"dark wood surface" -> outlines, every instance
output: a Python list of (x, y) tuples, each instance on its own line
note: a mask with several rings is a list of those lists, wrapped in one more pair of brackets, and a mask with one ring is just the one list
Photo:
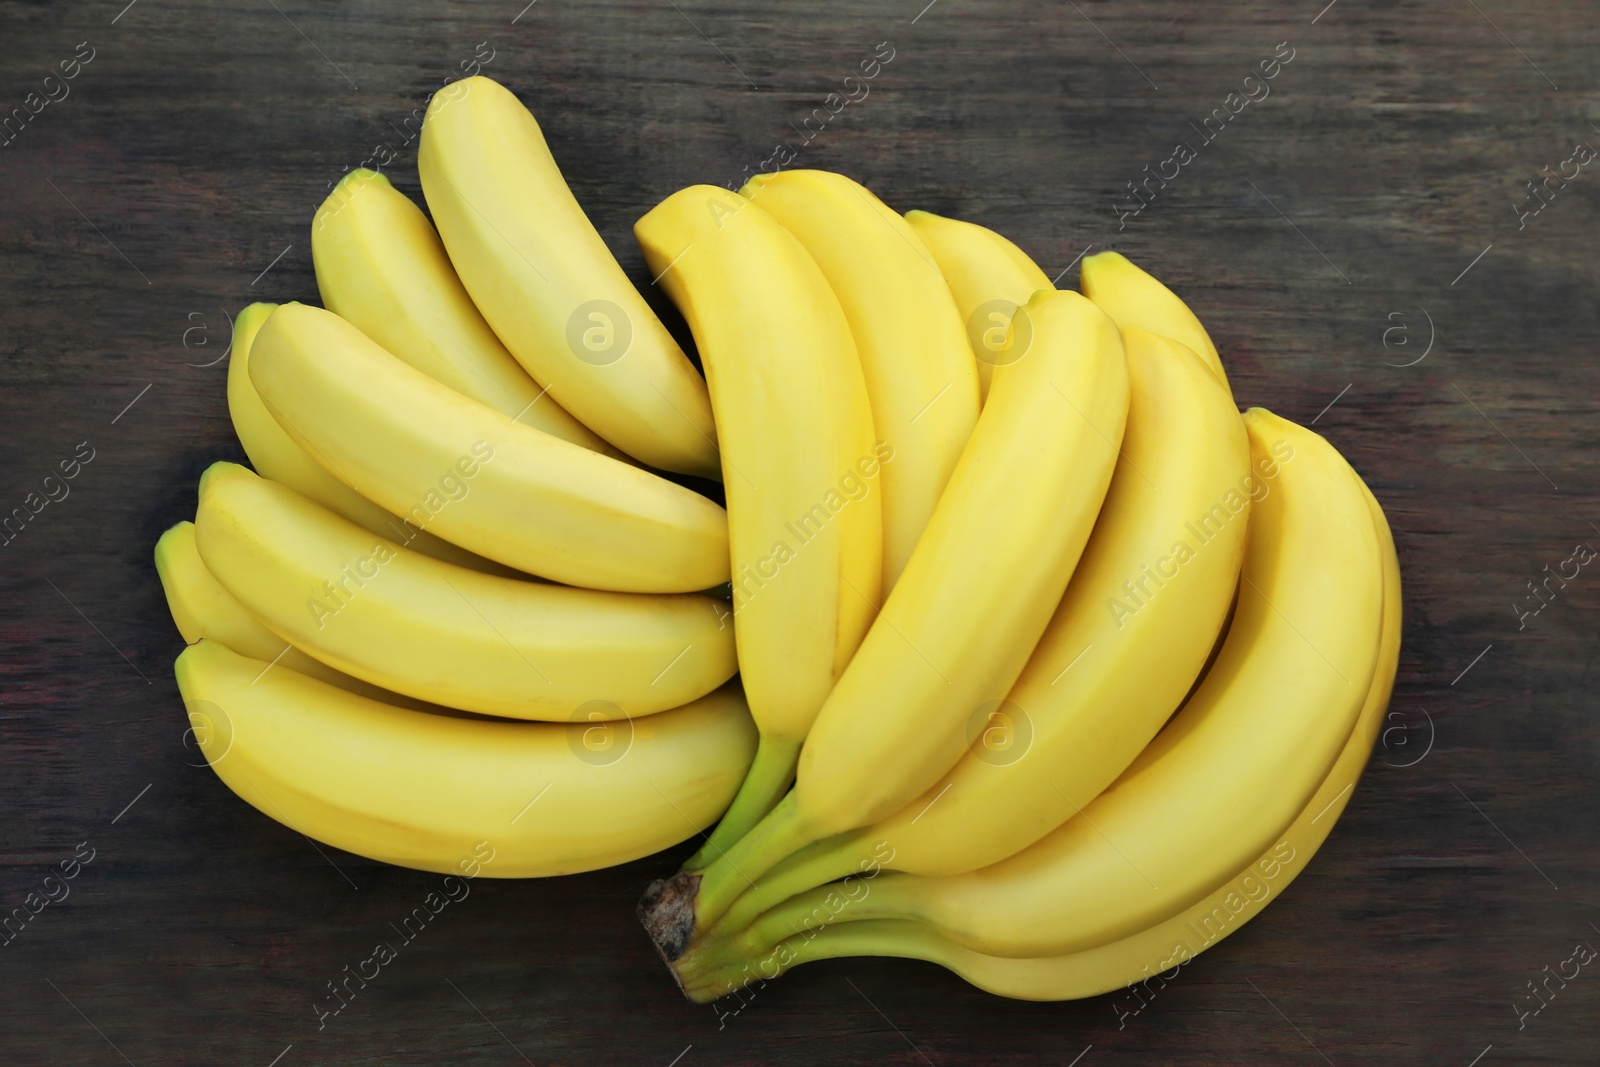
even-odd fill
[[(1528, 181), (1594, 143), (1600, 28), (1583, 5), (1482, 1), (1190, 4), (1145, 2), (781, 4), (523, 2), (198, 4), (168, 0), (0, 4), (0, 115), (10, 114), (86, 41), (94, 57), (0, 152), (0, 503), (9, 512), (84, 441), (94, 457), (0, 554), (0, 905), (16, 907), (83, 841), (95, 858), (0, 954), (0, 1060), (8, 1064), (871, 1064), (1594, 1064), (1600, 1056), (1600, 975), (1586, 970), (1518, 1029), (1528, 983), (1600, 935), (1597, 676), (1600, 573), (1586, 569), (1518, 628), (1527, 583), (1600, 538), (1596, 452), (1596, 176), (1585, 169), (1519, 230)], [(1015, 237), (1053, 276), (1089, 247), (1122, 249), (1188, 297), (1218, 340), (1242, 404), (1262, 404), (1323, 431), (1369, 480), (1393, 521), (1405, 574), (1405, 635), (1391, 729), (1325, 849), (1284, 896), (1119, 1028), (1114, 998), (1037, 1005), (988, 997), (928, 964), (852, 960), (797, 969), (727, 1021), (678, 997), (631, 914), (638, 890), (690, 847), (610, 871), (549, 881), (479, 882), (321, 1031), (313, 1005), (437, 880), (316, 847), (237, 800), (193, 754), (169, 664), (180, 650), (150, 560), (157, 535), (192, 512), (196, 475), (213, 459), (238, 458), (223, 395), (227, 315), (253, 299), (316, 300), (307, 224), (329, 181), (388, 142), (397, 185), (416, 194), (415, 149), (395, 128), (474, 52), (534, 108), (578, 196), (634, 278), (647, 282), (630, 223), (680, 185), (731, 182), (764, 159), (884, 40), (895, 57), (794, 161), (859, 177), (899, 210), (920, 207), (982, 222)], [(1206, 146), (1193, 131), (1283, 41), (1295, 58)], [(1113, 206), (1181, 140), (1197, 155), (1124, 229)]]

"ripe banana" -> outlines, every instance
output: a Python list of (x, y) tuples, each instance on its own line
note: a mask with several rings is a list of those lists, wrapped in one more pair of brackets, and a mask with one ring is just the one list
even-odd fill
[(731, 797), (754, 751), (755, 733), (737, 685), (729, 685), (682, 708), (630, 722), (591, 724), (517, 723), (447, 717), (393, 707), (281, 668), (263, 673), (267, 665), (204, 639), (178, 656), (176, 674), (196, 735), (213, 769), (228, 787), (263, 813), (311, 838), (375, 860), (428, 871), (449, 872), (481, 842), (488, 842), (495, 857), (481, 872), (491, 877), (542, 877), (586, 871), (631, 860), (680, 842), (716, 817)]
[(888, 444), (896, 459), (880, 473), (883, 516), (883, 591), (863, 589), (879, 603), (892, 590), (923, 533), (976, 422), (979, 408), (978, 374), (950, 288), (916, 231), (868, 190), (844, 175), (818, 170), (787, 170), (753, 177), (741, 191), (791, 232), (813, 257), (842, 305), (859, 357), (877, 437)]
[(1000, 234), (979, 225), (913, 209), (904, 218), (930, 252), (948, 284), (965, 328), (979, 378), (980, 402), (986, 402), (995, 368), (1008, 361), (1005, 354), (1015, 313), (1038, 290), (1055, 288), (1051, 280), (1021, 249)]
[(202, 477), (195, 536), (202, 560), (215, 578), (274, 633), (340, 671), (412, 697), (482, 714), (557, 721), (613, 719), (661, 712), (700, 698), (728, 680), (737, 671), (733, 637), (721, 602), (703, 594), (656, 596), (577, 589), (480, 574), (420, 555), (361, 529), (289, 490), (231, 463), (216, 463)]
[[(972, 873), (934, 877), (890, 873), (874, 882), (870, 896), (849, 910), (850, 920), (911, 919), (935, 927), (948, 939), (992, 956), (1034, 957), (1078, 951), (1119, 940), (1195, 903), (1271, 845), (1306, 805), (1348, 741), (1376, 676), (1383, 607), (1384, 556), (1362, 483), (1333, 447), (1316, 434), (1258, 408), (1245, 414), (1254, 459), (1282, 462), (1272, 490), (1254, 506), (1234, 623), (1215, 665), (1185, 707), (1139, 756), (1117, 782), (1052, 833), (1009, 859)], [(782, 935), (793, 910), (809, 910), (819, 892), (798, 897), (757, 924)]]
[(681, 954), (692, 933), (717, 921), (741, 890), (793, 852), (827, 836), (864, 826), (907, 805), (953, 766), (971, 742), (964, 728), (975, 712), (1009, 692), (1059, 602), (1101, 508), (1115, 464), (1129, 406), (1128, 370), (1120, 336), (1110, 318), (1074, 292), (1038, 292), (1025, 308), (1032, 326), (1032, 345), (1009, 374), (1001, 376), (908, 568), (815, 722), (802, 751), (796, 787), (763, 821), (701, 874), (650, 887), (644, 906), (652, 934), (669, 960)]
[(279, 305), (258, 302), (243, 309), (236, 318), (227, 381), (227, 396), (232, 424), (248, 458), (257, 473), (289, 487), (368, 530), (406, 543), (412, 548), (439, 559), (491, 573), (512, 574), (510, 569), (431, 535), (414, 524), (396, 517), (329, 473), (281, 428), (260, 398), (249, 376), (249, 362), (256, 335)]
[(715, 426), (704, 380), (627, 278), (568, 188), (531, 113), (508, 90), (484, 76), (460, 80), (435, 94), (424, 121), (417, 159), (422, 187), (440, 235), (461, 280), (480, 311), (513, 356), (568, 411), (612, 444), (654, 467), (715, 479), (719, 473)]
[(687, 866), (692, 869), (727, 847), (769, 811), (791, 781), (801, 743), (821, 706), (856, 651), (874, 616), (884, 557), (880, 484), (904, 457), (873, 436), (873, 416), (847, 319), (827, 279), (802, 244), (757, 204), (714, 186), (694, 186), (674, 194), (639, 220), (634, 229), (649, 268), (683, 314), (698, 344), (719, 426), (732, 555), (734, 620), (741, 676), (762, 741), (748, 781), (713, 836)]
[(275, 419), (304, 449), (338, 477), (378, 503), (453, 542), (509, 566), (567, 584), (629, 592), (686, 592), (707, 589), (729, 580), (727, 526), (724, 509), (701, 495), (653, 474), (538, 431), (451, 390), (394, 357), (344, 320), (326, 311), (291, 302), (275, 311), (257, 336), (250, 362), (250, 379)]
[(327, 666), (284, 641), (253, 616), (207, 570), (197, 551), (194, 524), (185, 520), (168, 529), (158, 541), (154, 558), (170, 611), (182, 637), (189, 645), (206, 638), (239, 654), (301, 673), (357, 694), (405, 706), (440, 711), (444, 709), (375, 686)]
[(623, 455), (561, 407), (519, 365), (484, 320), (460, 282), (435, 231), (422, 211), (379, 172), (360, 168), (345, 176), (317, 211), (312, 226), (312, 249), (318, 285), (325, 308), (345, 319), (398, 358), (454, 390), (530, 426), (583, 447), (618, 457)]
[(1109, 251), (1085, 257), (1080, 268), (1080, 288), (1083, 294), (1107, 312), (1121, 328), (1139, 327), (1172, 338), (1197, 352), (1226, 386), (1226, 374), (1215, 346), (1199, 320), (1183, 301), (1163, 284), (1117, 252)]
[(1362, 486), (1384, 555), (1383, 617), (1376, 670), (1358, 722), (1327, 778), (1276, 843), (1197, 903), (1121, 940), (1070, 954), (1032, 958), (997, 957), (959, 945), (928, 925), (904, 920), (837, 921), (875, 888), (869, 883), (877, 871), (843, 882), (821, 907), (791, 917), (792, 924), (777, 932), (787, 939), (765, 954), (693, 970), (678, 964), (677, 973), (689, 997), (703, 1003), (808, 961), (859, 955), (896, 956), (936, 962), (990, 993), (1026, 1000), (1060, 1000), (1090, 997), (1140, 982), (1148, 992), (1152, 978), (1164, 985), (1176, 976), (1177, 969), (1243, 926), (1281, 893), (1306, 866), (1332, 830), (1366, 764), (1385, 717), (1397, 667), (1401, 628), (1401, 580), (1392, 537), (1380, 506)]
[(1251, 468), (1249, 442), (1236, 408), (1198, 356), (1175, 342), (1137, 329), (1123, 333), (1130, 384), (1130, 405), (1120, 459), (1091, 537), (1052, 620), (1006, 699), (968, 725), (974, 744), (947, 774), (904, 808), (869, 826), (819, 843), (789, 858), (745, 891), (716, 929), (736, 932), (788, 897), (857, 871), (891, 853), (896, 871), (928, 875), (968, 872), (999, 861), (1028, 847), (1085, 806), (1128, 767), (1182, 702), (1210, 655), (1239, 583), (1250, 496), (1270, 490)]

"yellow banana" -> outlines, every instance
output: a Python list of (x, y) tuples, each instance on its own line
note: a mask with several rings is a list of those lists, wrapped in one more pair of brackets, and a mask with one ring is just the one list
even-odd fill
[[(947, 939), (990, 955), (1032, 957), (1080, 951), (1127, 937), (1205, 896), (1275, 841), (1309, 801), (1350, 738), (1376, 675), (1383, 608), (1384, 554), (1361, 482), (1333, 447), (1316, 434), (1258, 408), (1245, 415), (1254, 460), (1282, 463), (1271, 489), (1254, 507), (1234, 623), (1217, 661), (1190, 701), (1112, 786), (1048, 836), (1004, 861), (972, 873), (933, 877), (888, 873), (849, 914), (850, 919), (912, 919), (936, 928)], [(761, 923), (784, 929), (789, 905)], [(816, 891), (790, 902), (797, 910), (815, 904)]]
[(361, 168), (346, 175), (318, 210), (312, 224), (312, 248), (318, 285), (325, 307), (351, 323), (398, 358), (454, 390), (530, 426), (583, 447), (615, 456), (622, 454), (572, 416), (527, 375), (484, 320), (460, 282), (437, 235), (422, 211), (379, 172)]
[(239, 654), (301, 673), (358, 694), (404, 706), (434, 710), (444, 710), (422, 701), (416, 701), (335, 670), (285, 642), (245, 609), (207, 570), (197, 551), (194, 524), (185, 520), (168, 529), (158, 541), (154, 557), (170, 611), (182, 637), (189, 645), (206, 638)]
[(721, 601), (702, 594), (656, 596), (577, 589), (480, 574), (420, 555), (361, 529), (313, 503), (232, 463), (216, 463), (202, 475), (196, 539), (201, 557), (219, 582), (276, 634), (332, 667), (385, 688), (449, 707), (504, 717), (561, 721), (634, 717), (681, 706), (716, 689), (736, 672), (733, 636)]
[(844, 175), (820, 170), (787, 170), (753, 177), (741, 191), (788, 229), (812, 255), (840, 301), (855, 341), (877, 437), (888, 444), (896, 459), (880, 473), (883, 516), (883, 597), (892, 590), (923, 533), (976, 422), (979, 406), (977, 371), (950, 288), (916, 231), (868, 190)]
[(717, 921), (740, 891), (794, 851), (823, 838), (871, 823), (905, 806), (952, 767), (971, 742), (965, 728), (975, 712), (1008, 693), (1056, 608), (1096, 519), (1109, 484), (1129, 407), (1128, 372), (1121, 339), (1109, 317), (1074, 292), (1038, 292), (1025, 308), (1032, 327), (1032, 346), (996, 386), (922, 540), (859, 650), (825, 704), (803, 747), (795, 789), (756, 827), (702, 873), (651, 886), (644, 901), (648, 927), (669, 960), (682, 953), (692, 933)]
[(762, 739), (759, 753), (741, 794), (690, 868), (727, 847), (767, 812), (791, 781), (801, 742), (873, 620), (881, 576), (883, 546), (879, 485), (904, 457), (887, 443), (874, 443), (872, 413), (848, 323), (826, 278), (801, 243), (758, 205), (715, 186), (694, 186), (674, 194), (639, 220), (634, 229), (649, 267), (683, 314), (698, 344), (719, 426), (732, 557), (734, 622), (741, 676)]
[(715, 818), (731, 797), (754, 751), (755, 733), (737, 685), (730, 685), (681, 708), (629, 722), (586, 724), (524, 723), (448, 717), (393, 707), (281, 668), (262, 673), (268, 665), (202, 639), (177, 658), (176, 675), (196, 736), (213, 769), (228, 787), (263, 813), (313, 839), (376, 860), (424, 870), (450, 872), (485, 841), (494, 855), (481, 874), (509, 878), (561, 875), (627, 862), (681, 841)]
[(995, 367), (1004, 365), (1014, 314), (1037, 290), (1055, 288), (1051, 280), (1021, 249), (1000, 234), (976, 224), (913, 209), (904, 218), (931, 253), (949, 285), (960, 317), (965, 326), (979, 379), (980, 401), (986, 401)]
[(700, 970), (678, 970), (688, 996), (703, 1003), (808, 961), (859, 955), (896, 956), (936, 962), (990, 993), (1026, 1000), (1063, 1000), (1089, 997), (1139, 983), (1149, 993), (1152, 979), (1164, 987), (1184, 964), (1242, 927), (1280, 894), (1308, 864), (1337, 821), (1367, 763), (1384, 719), (1396, 672), (1401, 632), (1401, 587), (1398, 563), (1388, 525), (1375, 499), (1365, 494), (1384, 554), (1383, 616), (1376, 670), (1359, 719), (1329, 775), (1277, 842), (1198, 902), (1118, 941), (1073, 953), (1033, 958), (997, 957), (959, 945), (925, 924), (904, 920), (841, 921), (857, 903), (872, 893), (876, 870), (840, 884), (822, 906), (791, 917), (792, 925), (778, 931), (788, 939), (761, 957)]
[(1087, 546), (1052, 620), (1009, 694), (967, 725), (974, 743), (950, 772), (905, 807), (882, 820), (797, 853), (746, 890), (715, 930), (736, 932), (788, 897), (877, 863), (923, 876), (977, 870), (1021, 851), (1080, 810), (1125, 770), (1183, 701), (1208, 658), (1237, 588), (1251, 496), (1271, 490), (1251, 469), (1249, 441), (1231, 400), (1196, 355), (1175, 342), (1141, 331), (1123, 331), (1130, 383), (1130, 405), (1116, 473)]
[(1159, 281), (1117, 252), (1110, 251), (1084, 257), (1080, 269), (1080, 288), (1083, 294), (1107, 312), (1121, 328), (1139, 328), (1170, 337), (1199, 353), (1226, 387), (1227, 377), (1216, 348), (1199, 320), (1184, 302)]
[(712, 588), (729, 578), (726, 514), (720, 506), (679, 484), (523, 425), (446, 387), (399, 360), (333, 313), (291, 302), (273, 313), (255, 340), (249, 376), (274, 418), (317, 461), (376, 502), (458, 545), (512, 567), (567, 584), (629, 592), (686, 592)]
[(461, 280), (480, 311), (513, 356), (566, 409), (606, 440), (653, 467), (711, 478), (719, 477), (715, 427), (704, 381), (628, 279), (569, 190), (532, 115), (508, 90), (484, 76), (460, 80), (435, 94), (424, 121), (417, 158), (422, 187), (440, 235)]
[(511, 570), (434, 536), (386, 511), (332, 475), (300, 447), (278, 424), (262, 402), (249, 377), (249, 362), (255, 338), (278, 304), (256, 303), (243, 308), (235, 320), (227, 384), (227, 396), (232, 424), (246, 454), (257, 473), (289, 487), (368, 530), (406, 543), (412, 548), (439, 559), (492, 573), (510, 574)]

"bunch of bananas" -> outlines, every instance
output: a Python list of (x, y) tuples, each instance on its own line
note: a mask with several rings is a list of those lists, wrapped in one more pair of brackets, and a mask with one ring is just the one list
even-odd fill
[(202, 476), (196, 517), (162, 536), (156, 562), (187, 648), (176, 667), (195, 737), (220, 778), (262, 812), (331, 845), (401, 865), (448, 872), (494, 848), (487, 876), (540, 876), (592, 869), (656, 852), (721, 821), (677, 875), (649, 886), (638, 912), (686, 994), (707, 1001), (810, 960), (861, 954), (926, 958), (1002, 996), (1080, 998), (1172, 971), (1252, 917), (1306, 865), (1346, 803), (1383, 719), (1398, 659), (1401, 584), (1383, 512), (1356, 473), (1322, 437), (1258, 408), (1239, 415), (1214, 344), (1181, 299), (1116, 252), (1084, 259), (1079, 292), (1061, 291), (1018, 247), (987, 228), (915, 211), (901, 216), (842, 174), (792, 170), (755, 178), (738, 192), (697, 185), (672, 194), (634, 226), (647, 266), (692, 333), (704, 377), (628, 280), (565, 185), (531, 114), (501, 85), (479, 76), (443, 89), (430, 103), (417, 160), (432, 221), (376, 172), (350, 173), (314, 217), (313, 252), (323, 308), (253, 304), (237, 318), (227, 391), (233, 422), (253, 469), (220, 462)]

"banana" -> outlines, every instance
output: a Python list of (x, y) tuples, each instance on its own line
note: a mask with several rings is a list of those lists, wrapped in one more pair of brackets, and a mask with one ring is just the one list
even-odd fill
[(907, 805), (951, 768), (971, 742), (964, 728), (974, 713), (1008, 693), (1050, 620), (1090, 534), (1109, 485), (1129, 407), (1129, 378), (1121, 339), (1111, 319), (1075, 292), (1036, 293), (1025, 308), (1032, 327), (1032, 346), (996, 386), (919, 546), (853, 660), (822, 708), (801, 752), (796, 787), (765, 819), (702, 873), (651, 886), (643, 905), (647, 926), (669, 961), (681, 954), (692, 933), (716, 922), (741, 890), (793, 852), (827, 836), (864, 826)]
[(1107, 312), (1121, 328), (1137, 327), (1170, 337), (1197, 352), (1226, 386), (1227, 376), (1216, 348), (1200, 321), (1182, 300), (1156, 279), (1117, 252), (1108, 251), (1085, 257), (1080, 268), (1080, 288), (1083, 294)]
[(968, 725), (974, 743), (950, 772), (902, 809), (877, 822), (797, 853), (745, 891), (715, 931), (737, 931), (788, 897), (892, 858), (896, 871), (934, 876), (976, 870), (1019, 852), (1072, 816), (1121, 774), (1182, 703), (1215, 645), (1239, 581), (1250, 497), (1269, 490), (1251, 467), (1249, 443), (1237, 410), (1198, 356), (1175, 342), (1135, 329), (1123, 333), (1130, 383), (1130, 402), (1120, 461), (1089, 541), (1051, 622), (1005, 700)]
[(1011, 336), (1011, 326), (1016, 311), (1038, 290), (1055, 288), (1051, 280), (1021, 249), (1000, 234), (979, 225), (913, 209), (904, 218), (930, 252), (949, 285), (969, 340), (979, 378), (980, 402), (986, 402), (995, 368), (1006, 363), (1005, 351)]
[(654, 467), (715, 479), (719, 473), (715, 426), (704, 380), (628, 279), (573, 196), (551, 156), (536, 120), (511, 92), (485, 76), (462, 79), (435, 94), (425, 117), (417, 156), (422, 188), (444, 245), (467, 292), (511, 354), (568, 411), (609, 442)]
[(879, 601), (892, 590), (917, 544), (975, 424), (979, 408), (978, 374), (950, 288), (914, 229), (863, 186), (843, 175), (820, 170), (786, 170), (754, 177), (740, 190), (792, 233), (816, 261), (844, 309), (860, 361), (877, 436), (891, 448), (896, 459), (880, 472), (883, 518), (883, 591), (865, 590)]
[(714, 186), (694, 186), (674, 194), (639, 220), (634, 229), (648, 265), (683, 314), (698, 344), (720, 431), (732, 559), (734, 621), (741, 676), (762, 740), (749, 779), (712, 837), (688, 865), (692, 869), (730, 845), (769, 810), (791, 781), (802, 740), (872, 622), (884, 562), (880, 483), (903, 458), (888, 442), (874, 442), (872, 413), (847, 319), (827, 279), (800, 242), (757, 204)]
[(691, 999), (705, 1002), (808, 961), (857, 955), (896, 956), (936, 962), (988, 992), (1014, 998), (1039, 1001), (1087, 998), (1139, 983), (1149, 992), (1152, 979), (1164, 986), (1184, 964), (1242, 927), (1282, 892), (1308, 864), (1337, 821), (1367, 763), (1385, 717), (1397, 667), (1402, 617), (1400, 574), (1392, 537), (1380, 506), (1362, 486), (1384, 556), (1383, 620), (1378, 645), (1377, 667), (1358, 722), (1327, 777), (1290, 826), (1274, 844), (1197, 903), (1121, 940), (1070, 954), (1032, 958), (997, 957), (959, 945), (925, 924), (901, 919), (835, 923), (873, 890), (873, 872), (838, 886), (822, 907), (790, 918), (793, 925), (778, 931), (787, 939), (759, 957), (697, 970), (678, 968), (678, 976)]
[(484, 320), (460, 282), (437, 235), (422, 211), (379, 172), (360, 168), (345, 176), (317, 211), (312, 224), (312, 248), (318, 286), (325, 307), (352, 324), (398, 358), (453, 389), (527, 425), (586, 448), (618, 457), (623, 455), (561, 407), (519, 365)]
[(591, 870), (645, 856), (682, 840), (716, 817), (731, 797), (755, 749), (755, 732), (736, 684), (678, 709), (626, 723), (579, 724), (519, 723), (453, 718), (393, 707), (281, 668), (263, 673), (267, 665), (204, 639), (177, 657), (176, 675), (195, 733), (210, 764), (226, 785), (264, 814), (318, 841), (376, 860), (427, 871), (450, 872), (485, 841), (494, 855), (480, 873), (495, 878), (543, 877)]
[(182, 637), (189, 645), (206, 638), (239, 654), (293, 670), (360, 695), (404, 706), (439, 711), (444, 709), (375, 686), (331, 668), (282, 640), (251, 614), (207, 570), (197, 551), (194, 524), (185, 520), (168, 529), (157, 542), (154, 559), (170, 611)]
[(719, 505), (680, 485), (519, 423), (444, 386), (402, 362), (333, 313), (291, 302), (273, 313), (256, 338), (248, 374), (263, 402), (290, 436), (337, 477), (385, 507), (463, 547), (504, 564), (566, 584), (626, 592), (689, 592), (713, 587), (729, 579), (726, 514)]
[[(1383, 606), (1384, 554), (1362, 484), (1335, 449), (1318, 435), (1260, 409), (1245, 414), (1254, 460), (1281, 463), (1271, 491), (1256, 504), (1242, 569), (1240, 602), (1219, 659), (1187, 705), (1138, 757), (1117, 782), (1056, 830), (1007, 860), (972, 873), (934, 877), (891, 873), (875, 881), (869, 898), (850, 908), (849, 920), (908, 919), (932, 926), (951, 941), (990, 955), (1032, 957), (1079, 951), (1125, 938), (1204, 897), (1272, 844), (1308, 802), (1351, 737), (1378, 669)], [(814, 890), (762, 919), (754, 936), (786, 929), (792, 909), (809, 909), (818, 894)]]
[(216, 579), (273, 632), (341, 672), (416, 698), (469, 711), (512, 718), (569, 721), (583, 714), (592, 720), (642, 716), (680, 706), (715, 690), (737, 671), (733, 638), (720, 600), (701, 594), (654, 596), (569, 588), (486, 575), (436, 561), (366, 532), (299, 495), (224, 461), (202, 475), (195, 539), (202, 559)]
[(386, 537), (398, 538), (416, 550), (446, 561), (491, 573), (512, 574), (508, 569), (440, 539), (409, 522), (401, 520), (333, 476), (301, 448), (278, 424), (261, 400), (249, 378), (249, 363), (255, 337), (279, 305), (257, 302), (244, 308), (235, 320), (226, 389), (231, 420), (244, 451), (257, 473), (291, 488), (366, 529)]

